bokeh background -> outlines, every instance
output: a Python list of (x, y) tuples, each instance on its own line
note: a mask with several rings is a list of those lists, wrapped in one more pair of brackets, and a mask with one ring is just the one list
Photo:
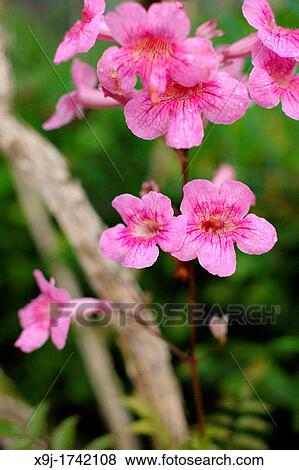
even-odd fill
[[(256, 213), (268, 219), (277, 227), (279, 242), (270, 254), (259, 257), (250, 257), (238, 252), (238, 274), (228, 279), (217, 279), (198, 267), (198, 301), (206, 303), (207, 309), (218, 303), (225, 312), (229, 304), (279, 306), (280, 312), (274, 324), (254, 326), (231, 326), (228, 346), (216, 354), (207, 357), (202, 366), (202, 379), (205, 405), (211, 429), (220, 448), (249, 448), (296, 449), (299, 436), (299, 313), (298, 309), (299, 243), (299, 141), (298, 122), (286, 118), (280, 109), (267, 110), (252, 106), (242, 120), (231, 126), (213, 126), (200, 149), (190, 153), (197, 153), (191, 167), (191, 178), (210, 178), (221, 162), (228, 162), (236, 168), (238, 179), (248, 184), (257, 195)], [(50, 66), (41, 50), (51, 59), (61, 37), (70, 24), (76, 19), (81, 8), (81, 0), (10, 0), (6, 5), (1, 21), (8, 33), (9, 51), (16, 82), (15, 113), (49, 138), (67, 156), (72, 174), (80, 179), (93, 205), (107, 224), (113, 225), (119, 220), (110, 203), (115, 196), (124, 192), (138, 194), (142, 180), (155, 178), (165, 193), (180, 203), (179, 168), (175, 155), (160, 141), (148, 142), (137, 139), (125, 126), (122, 110), (88, 111), (88, 120), (125, 178), (122, 182), (85, 123), (77, 121), (62, 129), (46, 134), (41, 129), (41, 125), (53, 111), (55, 103), (64, 91), (54, 69)], [(1, 312), (0, 344), (1, 372), (0, 389), (13, 387), (31, 405), (38, 404), (72, 350), (74, 355), (48, 397), (49, 407), (48, 425), (51, 429), (65, 418), (74, 415), (79, 417), (75, 447), (79, 448), (95, 437), (107, 432), (101, 418), (94, 413), (95, 400), (79, 355), (71, 337), (62, 353), (49, 344), (30, 355), (23, 354), (12, 346), (19, 332), (17, 310), (38, 293), (31, 272), (37, 266), (50, 274), (38, 255), (26, 226), (6, 161), (0, 158), (0, 191), (1, 213), (0, 236), (1, 275), (0, 286)], [(249, 33), (251, 29), (241, 15), (241, 0), (192, 0), (184, 2), (192, 18), (193, 28), (215, 15), (226, 35), (214, 43), (229, 43)], [(161, 255), (156, 266), (138, 274), (141, 285), (155, 302), (185, 301), (186, 289), (173, 277), (174, 263), (165, 255)], [(271, 0), (281, 24), (299, 27), (299, 10), (297, 0)], [(174, 359), (174, 366), (185, 394), (190, 424), (194, 424), (194, 411), (191, 404), (189, 372), (186, 367)], [(79, 278), (86, 295), (91, 294), (73, 254), (61, 235), (59, 256), (68, 262)], [(182, 327), (164, 330), (165, 335), (184, 349), (188, 347), (188, 330)], [(199, 331), (199, 354), (208, 350), (216, 344), (206, 327)], [(233, 360), (230, 351), (235, 356), (274, 419), (274, 424)], [(82, 59), (94, 65), (107, 44), (98, 42), (92, 52)], [(112, 337), (111, 345), (128, 395), (132, 392), (122, 368), (117, 348)], [(56, 71), (71, 90), (72, 86), (68, 63), (59, 66)], [(119, 2), (107, 0), (108, 10)], [(30, 29), (38, 39), (41, 48), (34, 42)]]

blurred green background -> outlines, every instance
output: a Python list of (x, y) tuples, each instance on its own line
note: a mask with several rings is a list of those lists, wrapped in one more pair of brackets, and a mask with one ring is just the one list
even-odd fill
[[(221, 448), (256, 448), (293, 449), (298, 446), (299, 428), (299, 317), (298, 313), (299, 237), (299, 142), (298, 123), (285, 117), (279, 108), (270, 111), (253, 106), (242, 120), (229, 127), (217, 126), (208, 129), (204, 144), (190, 153), (195, 156), (191, 168), (191, 178), (210, 178), (220, 163), (228, 162), (236, 168), (238, 178), (250, 186), (257, 196), (256, 213), (272, 222), (278, 230), (279, 242), (270, 254), (259, 257), (251, 257), (239, 252), (237, 275), (227, 279), (216, 278), (198, 267), (198, 301), (207, 304), (207, 309), (218, 303), (224, 311), (229, 304), (280, 306), (280, 312), (275, 323), (262, 326), (231, 326), (228, 345), (220, 352), (206, 358), (201, 367), (205, 406), (215, 440)], [(120, 220), (109, 202), (123, 191), (138, 195), (142, 180), (153, 178), (160, 184), (162, 191), (179, 204), (181, 192), (178, 182), (179, 166), (175, 156), (161, 141), (150, 142), (139, 140), (126, 128), (122, 110), (88, 111), (87, 118), (124, 178), (122, 182), (85, 123), (77, 121), (62, 129), (46, 134), (41, 129), (41, 125), (53, 111), (57, 99), (64, 91), (53, 67), (46, 61), (42, 49), (51, 59), (61, 37), (70, 24), (76, 19), (81, 8), (81, 2), (72, 0), (19, 0), (8, 2), (2, 20), (9, 35), (9, 54), (16, 80), (15, 113), (45, 135), (66, 155), (73, 176), (80, 178), (93, 205), (109, 226)], [(49, 274), (39, 257), (26, 226), (6, 162), (0, 158), (0, 189), (1, 213), (0, 237), (1, 275), (0, 288), (1, 310), (0, 346), (1, 367), (14, 382), (23, 398), (33, 405), (38, 404), (70, 353), (74, 350), (74, 355), (48, 397), (50, 405), (49, 426), (53, 426), (69, 415), (79, 415), (77, 447), (106, 431), (101, 419), (94, 414), (95, 401), (79, 355), (71, 338), (63, 352), (57, 351), (49, 344), (30, 355), (23, 354), (12, 346), (20, 330), (16, 311), (38, 293), (31, 272), (38, 266)], [(193, 28), (215, 15), (226, 35), (214, 44), (232, 42), (252, 31), (241, 15), (241, 0), (184, 1), (192, 19)], [(140, 284), (155, 302), (184, 301), (187, 290), (173, 277), (174, 263), (163, 253), (154, 267), (139, 273)], [(297, 0), (272, 0), (282, 25), (299, 25), (299, 11)], [(195, 422), (191, 401), (189, 373), (185, 366), (174, 359), (174, 365), (185, 394), (190, 424)], [(70, 264), (79, 277), (86, 295), (91, 294), (68, 244), (61, 238), (60, 256)], [(182, 327), (165, 329), (165, 335), (183, 348), (188, 348), (188, 330)], [(199, 331), (199, 355), (216, 345), (206, 327)], [(246, 381), (230, 353), (236, 358), (274, 419), (275, 425)], [(94, 65), (107, 44), (99, 42), (90, 54), (81, 58)], [(55, 68), (70, 90), (72, 86), (68, 63)], [(119, 367), (128, 395), (131, 391), (121, 366)], [(117, 349), (113, 341), (111, 347), (119, 361)], [(235, 437), (228, 439), (227, 428), (231, 431)], [(108, 9), (118, 2), (107, 1)], [(40, 46), (36, 44), (31, 32), (38, 38)]]

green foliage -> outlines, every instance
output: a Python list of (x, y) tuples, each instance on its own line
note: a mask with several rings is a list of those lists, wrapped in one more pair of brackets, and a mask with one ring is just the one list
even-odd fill
[(254, 396), (249, 391), (248, 396), (240, 396), (223, 398), (215, 412), (208, 416), (208, 434), (215, 448), (222, 449), (248, 449), (257, 450), (268, 449), (267, 440), (272, 429), (272, 423), (269, 423), (269, 419), (266, 409), (262, 407), (259, 399)]
[(123, 398), (123, 402), (131, 412), (138, 418), (129, 425), (129, 431), (137, 435), (151, 437), (159, 449), (170, 449), (172, 445), (171, 442), (171, 438), (168, 432), (153, 408), (144, 400), (137, 396), (127, 396)]
[(105, 434), (107, 435), (100, 436), (94, 439), (85, 446), (85, 449), (90, 450), (106, 450), (113, 449), (115, 438), (112, 434)]
[(0, 437), (20, 437), (20, 436), (22, 433), (21, 429), (15, 424), (6, 420), (0, 420)]
[(27, 426), (27, 429), (30, 435), (33, 439), (36, 439), (42, 436), (46, 429), (47, 425), (47, 417), (49, 410), (49, 404), (45, 402), (43, 402), (38, 408), (30, 421)]
[(54, 430), (51, 437), (51, 444), (53, 449), (65, 450), (74, 448), (76, 436), (76, 430), (78, 422), (78, 416), (71, 416), (62, 421)]

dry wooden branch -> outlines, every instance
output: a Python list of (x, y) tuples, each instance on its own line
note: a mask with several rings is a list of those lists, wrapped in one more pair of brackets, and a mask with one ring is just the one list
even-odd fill
[[(114, 367), (104, 335), (100, 335), (94, 329), (75, 325), (75, 339), (96, 397), (100, 415), (103, 416), (108, 428), (115, 436), (115, 445), (117, 449), (138, 449), (137, 439), (129, 432), (130, 416), (122, 402), (124, 392)], [(82, 297), (78, 283), (72, 272), (67, 265), (57, 258), (59, 244), (55, 230), (47, 213), (37, 194), (32, 189), (26, 180), (15, 170), (13, 174), (19, 198), (28, 226), (38, 250), (49, 266), (59, 285), (63, 285), (71, 294), (73, 298)]]
[[(90, 284), (98, 295), (117, 303), (144, 303), (143, 295), (131, 273), (104, 258), (98, 248), (98, 239), (104, 228), (103, 223), (90, 204), (80, 184), (72, 179), (63, 156), (55, 147), (35, 131), (8, 114), (9, 104), (9, 85), (11, 80), (8, 74), (7, 78), (9, 83), (4, 84), (2, 76), (0, 94), (0, 147), (12, 166), (16, 167), (40, 195), (48, 209), (55, 217), (73, 248), (85, 272)], [(150, 402), (168, 431), (174, 442), (181, 442), (187, 438), (187, 427), (182, 402), (181, 393), (171, 367), (169, 352), (165, 344), (150, 334), (134, 321), (127, 318), (126, 327), (119, 326), (117, 320), (115, 324), (127, 371), (137, 391)], [(3, 44), (0, 37), (0, 70), (8, 68), (5, 57)]]

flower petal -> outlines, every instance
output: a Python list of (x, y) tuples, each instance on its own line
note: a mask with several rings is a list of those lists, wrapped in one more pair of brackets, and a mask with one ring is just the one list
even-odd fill
[(282, 57), (293, 57), (298, 58), (299, 38), (299, 29), (294, 29), (284, 28), (276, 25), (274, 14), (267, 0), (244, 0), (243, 7), (243, 13), (249, 24), (258, 30), (258, 36), (264, 45)]
[(184, 242), (186, 234), (186, 226), (187, 220), (185, 216), (181, 215), (179, 216), (171, 218), (173, 219), (164, 227), (163, 231), (159, 237), (158, 243), (162, 250), (169, 253), (178, 251), (182, 246)]
[(39, 288), (41, 293), (46, 296), (50, 296), (52, 289), (55, 285), (55, 281), (53, 277), (52, 277), (49, 282), (45, 277), (42, 271), (36, 269), (36, 270), (33, 271), (33, 275)]
[(115, 12), (111, 12), (105, 15), (105, 20), (113, 38), (121, 44), (121, 45), (128, 46), (144, 33), (147, 23), (147, 13), (144, 7), (135, 2), (127, 2), (121, 4), (116, 7)]
[(197, 256), (198, 239), (201, 235), (202, 232), (198, 230), (196, 226), (189, 221), (187, 222), (186, 235), (182, 247), (178, 250), (174, 250), (171, 255), (182, 261), (190, 261), (196, 258)]
[(263, 107), (269, 109), (277, 106), (280, 102), (281, 90), (278, 86), (274, 79), (272, 79), (268, 73), (260, 67), (256, 66), (251, 73), (249, 79), (248, 85), (251, 98), (258, 104)]
[(249, 98), (246, 86), (241, 82), (224, 73), (219, 72), (212, 81), (202, 84), (202, 93), (200, 99), (200, 107), (203, 113), (208, 120), (214, 123), (221, 124), (230, 124), (241, 118), (245, 113), (249, 105)]
[(202, 81), (208, 81), (212, 79), (218, 68), (219, 60), (217, 55), (210, 40), (197, 38), (188, 38), (182, 43), (178, 44), (170, 63), (170, 77), (176, 82), (186, 87), (191, 87)]
[[(94, 5), (90, 10), (89, 4), (90, 5), (95, 2), (89, 1), (86, 3), (88, 6), (83, 9), (83, 17), (82, 21), (77, 21), (65, 35), (62, 41), (59, 45), (55, 54), (54, 63), (57, 64), (67, 61), (79, 53), (87, 53), (95, 44), (100, 31), (103, 17), (102, 14), (102, 8), (94, 12)], [(84, 11), (85, 13), (86, 19), (84, 19)]]
[(135, 64), (132, 56), (130, 50), (113, 46), (107, 49), (103, 54), (97, 65), (97, 71), (100, 82), (103, 87), (114, 93), (121, 95), (125, 95), (131, 92), (136, 83), (136, 75)]
[(143, 86), (149, 91), (152, 96), (156, 98), (165, 91), (167, 85), (168, 69), (168, 61), (167, 57), (158, 55), (157, 57), (149, 59), (148, 57), (140, 57), (138, 61), (137, 71), (141, 78)]
[(215, 184), (207, 180), (193, 180), (184, 185), (183, 191), (183, 195), (184, 194), (180, 209), (183, 215), (187, 215), (190, 220), (195, 220), (199, 214), (204, 217), (210, 214), (213, 204), (219, 200), (219, 193), (218, 189)]
[(74, 59), (71, 69), (71, 73), (76, 90), (84, 87), (91, 88), (95, 88), (97, 83), (97, 77), (96, 72), (94, 68), (88, 64), (78, 59)]
[(235, 230), (233, 235), (239, 249), (245, 253), (258, 255), (263, 254), (271, 250), (277, 241), (277, 234), (275, 228), (268, 221), (253, 214), (250, 214), (243, 219)]
[(222, 206), (222, 211), (226, 216), (233, 220), (237, 221), (244, 217), (248, 212), (251, 206), (254, 199), (254, 194), (247, 185), (237, 181), (224, 181), (221, 186), (220, 191), (220, 199)]
[(223, 72), (238, 80), (242, 80), (244, 76), (244, 72), (243, 72), (245, 64), (245, 60), (243, 57), (239, 57), (241, 58), (229, 59), (221, 66), (221, 72)]
[(125, 107), (125, 114), (127, 126), (136, 136), (147, 140), (151, 140), (165, 134), (167, 130), (169, 119), (169, 104), (161, 102), (158, 104), (153, 104), (148, 93), (144, 91), (140, 91), (133, 99), (129, 101)]
[(46, 131), (57, 129), (69, 123), (75, 119), (79, 115), (83, 116), (82, 109), (79, 105), (76, 92), (72, 92), (68, 94), (61, 97), (57, 103), (55, 112), (42, 126), (44, 130), (48, 130)]
[(169, 2), (164, 2), (160, 3), (154, 3), (149, 7), (148, 14), (148, 31), (152, 34), (166, 39), (177, 40), (183, 40), (188, 36), (190, 29), (190, 22), (183, 5), (179, 1)]
[(54, 303), (64, 303), (69, 301), (71, 297), (67, 290), (60, 288), (55, 287), (55, 279), (52, 277), (48, 282), (40, 270), (35, 270), (33, 273), (39, 288), (42, 294), (49, 299)]
[(263, 44), (259, 39), (253, 47), (252, 52), (252, 63), (257, 66), (267, 71), (271, 75), (272, 75), (278, 79), (284, 79), (291, 76), (294, 72), (296, 67), (296, 60), (293, 58), (289, 58), (281, 57), (277, 54), (263, 45)]
[(100, 240), (100, 248), (104, 255), (109, 259), (115, 261), (122, 261), (128, 252), (130, 248), (130, 239), (127, 227), (126, 228), (123, 224), (119, 224), (114, 227), (105, 230), (102, 234)]
[(103, 91), (99, 89), (81, 88), (77, 93), (80, 104), (83, 108), (94, 109), (105, 109), (122, 107), (123, 106), (120, 102), (113, 98), (109, 96), (105, 95)]
[(182, 100), (177, 102), (170, 119), (167, 133), (166, 142), (170, 147), (181, 149), (185, 149), (200, 145), (204, 136), (204, 128), (201, 116), (200, 115), (197, 104), (194, 100)]
[(263, 44), (281, 57), (289, 58), (290, 57), (299, 58), (299, 29), (294, 30), (277, 26), (269, 30), (265, 29), (259, 31), (258, 35)]
[(63, 349), (66, 343), (69, 330), (71, 322), (70, 318), (62, 317), (57, 319), (55, 326), (51, 326), (50, 331), (50, 333), (51, 339), (56, 348), (60, 350)]
[(95, 14), (99, 13), (103, 14), (105, 10), (105, 0), (84, 0), (84, 8), (88, 9), (90, 11), (94, 12)]
[(281, 96), (282, 108), (284, 113), (289, 117), (296, 120), (299, 120), (299, 76), (295, 76), (290, 82), (288, 89), (284, 90)]
[(144, 205), (143, 201), (139, 198), (130, 194), (123, 194), (116, 197), (112, 202), (112, 206), (121, 216), (124, 222), (127, 224), (138, 222), (143, 214), (144, 210)]
[(197, 255), (200, 265), (213, 275), (217, 275), (221, 277), (225, 277), (233, 275), (236, 269), (236, 257), (233, 240), (223, 235), (209, 234), (203, 234), (198, 240), (197, 251)]
[(266, 28), (272, 25), (275, 25), (275, 19), (274, 14), (267, 0), (244, 0), (243, 6), (242, 8), (243, 14), (250, 25), (257, 29), (261, 29)]
[(28, 328), (24, 329), (15, 343), (15, 346), (21, 350), (22, 352), (29, 353), (43, 346), (47, 340), (49, 336), (49, 331), (40, 327), (39, 325), (33, 325)]
[(174, 214), (170, 198), (158, 192), (152, 191), (142, 197), (142, 199), (146, 216), (148, 219), (153, 220), (159, 223), (165, 223), (169, 222), (172, 218)]
[(133, 243), (125, 257), (122, 263), (124, 267), (140, 269), (152, 266), (156, 261), (159, 255), (159, 250), (154, 241), (150, 240), (141, 240), (136, 238), (134, 244)]

